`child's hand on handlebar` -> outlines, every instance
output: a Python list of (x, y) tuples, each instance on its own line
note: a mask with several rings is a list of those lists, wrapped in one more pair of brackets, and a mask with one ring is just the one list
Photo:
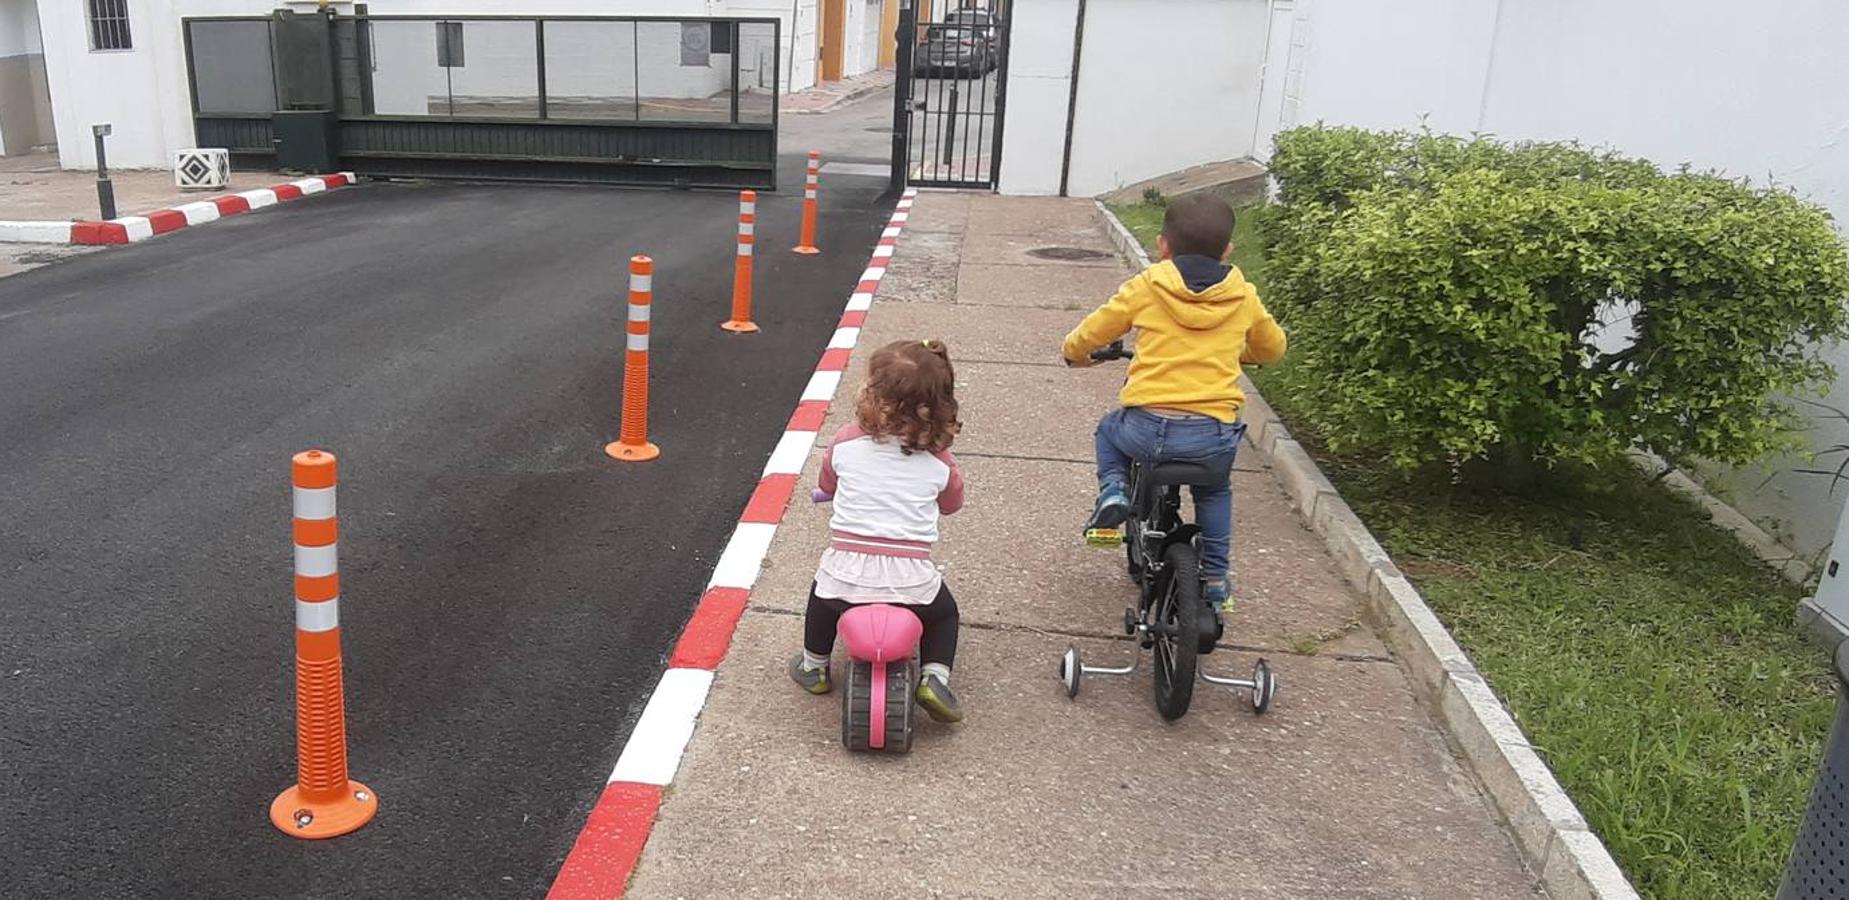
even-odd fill
[(1134, 353), (1125, 349), (1122, 340), (1118, 340), (1105, 347), (1092, 351), (1084, 359), (1076, 361), (1069, 359), (1064, 360), (1068, 367), (1083, 368), (1090, 367), (1101, 361), (1124, 360), (1134, 358)]

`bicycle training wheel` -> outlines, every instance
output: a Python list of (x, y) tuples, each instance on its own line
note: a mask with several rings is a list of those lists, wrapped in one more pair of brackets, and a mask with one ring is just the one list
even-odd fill
[(1154, 635), (1154, 686), (1156, 706), (1165, 719), (1173, 720), (1185, 715), (1189, 707), (1196, 678), (1199, 614), (1202, 603), (1198, 558), (1193, 547), (1185, 543), (1175, 543), (1165, 549), (1164, 589), (1157, 599), (1152, 631)]

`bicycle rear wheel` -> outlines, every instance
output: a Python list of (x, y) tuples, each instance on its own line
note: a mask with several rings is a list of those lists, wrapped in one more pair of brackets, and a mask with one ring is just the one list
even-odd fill
[(1165, 719), (1173, 720), (1185, 715), (1190, 705), (1196, 679), (1199, 614), (1202, 604), (1199, 564), (1195, 549), (1188, 543), (1174, 543), (1164, 550), (1164, 584), (1156, 602), (1151, 630), (1154, 634), (1154, 686), (1156, 707)]

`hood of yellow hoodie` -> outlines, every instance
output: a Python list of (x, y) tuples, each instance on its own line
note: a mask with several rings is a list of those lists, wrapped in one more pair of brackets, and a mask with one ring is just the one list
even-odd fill
[(1165, 310), (1180, 326), (1192, 330), (1208, 330), (1220, 326), (1236, 312), (1241, 304), (1255, 293), (1236, 267), (1229, 267), (1224, 278), (1197, 292), (1190, 288), (1173, 260), (1160, 263), (1150, 271), (1150, 279)]

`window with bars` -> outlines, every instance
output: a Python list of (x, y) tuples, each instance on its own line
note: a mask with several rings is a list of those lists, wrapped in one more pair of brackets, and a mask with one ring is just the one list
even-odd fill
[(99, 51), (106, 50), (132, 50), (132, 42), (128, 9), (129, 0), (87, 0), (90, 24), (91, 49)]

